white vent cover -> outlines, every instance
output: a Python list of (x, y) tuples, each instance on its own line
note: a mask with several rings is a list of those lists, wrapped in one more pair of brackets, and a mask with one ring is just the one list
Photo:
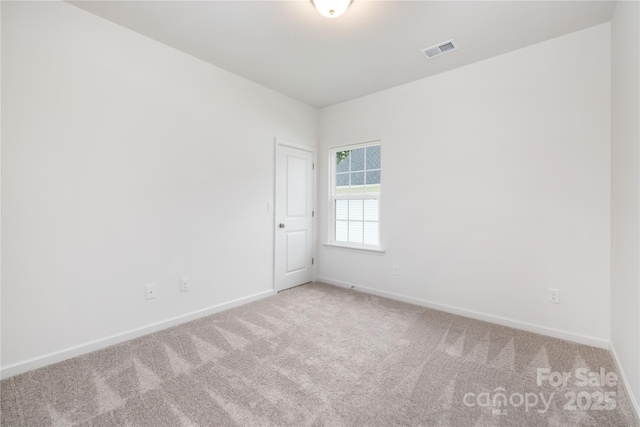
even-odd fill
[(457, 46), (453, 39), (440, 43), (436, 45), (426, 48), (421, 51), (427, 59), (431, 59), (437, 56), (441, 55), (457, 50)]

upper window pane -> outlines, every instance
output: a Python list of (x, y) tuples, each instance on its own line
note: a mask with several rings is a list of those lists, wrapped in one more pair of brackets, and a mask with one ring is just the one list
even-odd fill
[(347, 173), (337, 173), (336, 176), (336, 186), (339, 187), (349, 186), (349, 174)]
[(334, 194), (342, 196), (350, 194), (353, 195), (376, 195), (380, 193), (380, 156), (381, 151), (379, 145), (366, 147), (349, 150), (334, 151), (335, 171), (335, 185)]
[(367, 185), (376, 184), (380, 184), (380, 170), (376, 170), (378, 171), (367, 171), (366, 174), (366, 183)]
[(352, 172), (351, 175), (351, 185), (354, 186), (360, 186), (364, 185), (364, 172)]
[(351, 150), (350, 159), (351, 163), (350, 168), (351, 166), (351, 171), (363, 171), (365, 167), (365, 148), (361, 148), (359, 149)]
[(366, 147), (366, 169), (369, 170), (376, 169), (380, 169), (381, 162), (380, 161), (380, 146)]
[(344, 150), (346, 151), (340, 151), (336, 152), (336, 172), (340, 173), (341, 172), (349, 172), (350, 168), (349, 167), (350, 161), (349, 157), (350, 151), (348, 150)]

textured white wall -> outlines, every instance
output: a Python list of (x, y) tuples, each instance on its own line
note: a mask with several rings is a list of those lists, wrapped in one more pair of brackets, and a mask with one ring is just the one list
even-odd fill
[[(607, 23), (406, 85), (321, 110), (319, 198), (319, 278), (432, 302), (561, 332), (605, 345), (610, 333), (610, 27)], [(383, 256), (324, 247), (321, 243), (327, 241), (327, 147), (375, 139), (382, 139), (382, 193), (381, 222), (382, 244), (387, 250)], [(560, 288), (561, 305), (546, 302), (546, 288)], [(400, 266), (401, 276), (392, 275), (394, 263)]]
[(612, 180), (611, 309), (612, 313), (611, 340), (636, 400), (636, 406), (640, 405), (640, 332), (640, 82), (640, 3), (636, 1), (618, 1), (611, 23), (612, 39)]
[[(62, 2), (2, 3), (2, 356), (3, 367), (229, 301), (273, 289), (273, 214), (266, 209), (273, 197), (274, 136), (304, 144), (315, 144), (318, 111)], [(158, 284), (158, 298), (145, 301), (145, 284)], [(189, 276), (193, 286), (189, 293), (179, 293), (179, 278)]]

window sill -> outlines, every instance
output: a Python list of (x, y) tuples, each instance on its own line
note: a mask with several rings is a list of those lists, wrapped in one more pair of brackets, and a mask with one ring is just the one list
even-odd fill
[(369, 253), (381, 255), (385, 253), (384, 249), (380, 247), (377, 248), (373, 247), (368, 247), (356, 246), (334, 243), (323, 243), (323, 246), (334, 249), (339, 249), (352, 251)]

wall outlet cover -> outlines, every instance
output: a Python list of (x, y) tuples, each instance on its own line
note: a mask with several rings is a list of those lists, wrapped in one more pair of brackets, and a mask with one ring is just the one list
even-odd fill
[(558, 304), (560, 303), (559, 293), (559, 289), (549, 288), (547, 294), (547, 298), (548, 302)]

